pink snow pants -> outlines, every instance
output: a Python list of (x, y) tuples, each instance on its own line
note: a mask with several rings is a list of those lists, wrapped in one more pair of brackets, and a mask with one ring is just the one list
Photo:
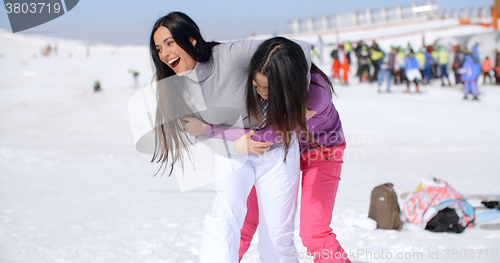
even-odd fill
[[(336, 196), (339, 184), (344, 151), (346, 146), (345, 141), (342, 145), (327, 147), (320, 147), (312, 150), (301, 155), (302, 185), (302, 189), (300, 219), (300, 235), (309, 255), (314, 258), (314, 263), (323, 262), (336, 262), (349, 263), (350, 261), (337, 239), (330, 226)], [(259, 224), (259, 214), (257, 196), (254, 186), (247, 199), (247, 213), (244, 224), (241, 230), (241, 238), (239, 254), (240, 261), (248, 249), (253, 236)]]

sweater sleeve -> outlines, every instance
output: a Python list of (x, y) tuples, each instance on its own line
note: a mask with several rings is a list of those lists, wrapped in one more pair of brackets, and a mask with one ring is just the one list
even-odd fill
[(205, 135), (210, 137), (215, 138), (223, 139), (231, 141), (235, 141), (237, 140), (250, 130), (251, 129), (246, 129), (229, 126), (221, 125), (215, 125), (211, 124), (206, 126), (206, 128), (204, 132)]
[[(260, 45), (265, 41), (259, 40), (242, 40), (240, 41), (235, 41), (229, 45), (228, 54), (227, 54), (232, 60), (233, 65), (238, 65), (242, 66), (246, 68), (249, 66), (251, 58)], [(307, 83), (309, 83), (311, 79), (310, 73), (311, 65), (311, 45), (304, 41), (290, 39), (300, 45), (303, 51), (307, 61), (308, 66)]]
[[(318, 118), (328, 107), (331, 103), (331, 94), (325, 81), (319, 74), (315, 73), (312, 80), (316, 83), (311, 84), (311, 89), (309, 90), (310, 100), (308, 104), (308, 109), (316, 111), (316, 114), (306, 122), (307, 127), (309, 131), (314, 131), (318, 124)], [(252, 129), (245, 129), (231, 126), (210, 124), (205, 128), (204, 134), (209, 137), (228, 140), (231, 141), (236, 141)], [(276, 134), (270, 126), (259, 130), (252, 136), (252, 140), (260, 142), (282, 143), (282, 139), (278, 136)]]
[[(215, 138), (223, 139), (231, 141), (235, 141), (242, 137), (242, 136), (250, 131), (250, 129), (245, 129), (228, 126), (220, 125), (213, 125), (211, 124), (206, 127), (204, 134), (207, 136)], [(274, 132), (271, 127), (267, 127), (259, 130), (252, 136), (252, 140), (262, 142), (281, 143), (281, 140)]]
[(232, 42), (226, 47), (228, 48), (224, 50), (226, 54), (222, 54), (230, 59), (231, 66), (239, 67), (238, 66), (246, 69), (249, 67), (250, 61), (255, 52), (262, 43), (262, 40), (242, 40), (238, 41)]

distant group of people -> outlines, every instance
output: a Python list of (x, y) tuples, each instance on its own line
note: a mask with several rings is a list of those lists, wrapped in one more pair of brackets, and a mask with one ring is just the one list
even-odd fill
[(406, 92), (410, 93), (410, 84), (415, 83), (417, 93), (420, 93), (419, 84), (430, 84), (432, 79), (441, 78), (442, 84), (445, 87), (445, 78), (450, 86), (451, 84), (447, 72), (447, 67), (449, 60), (448, 52), (442, 47), (435, 48), (431, 46), (421, 48), (417, 53), (409, 43), (406, 48), (391, 46), (391, 50), (387, 54), (383, 52), (375, 41), (371, 47), (360, 41), (356, 49), (359, 50), (356, 54), (358, 58), (358, 70), (357, 74), (361, 81), (378, 82), (379, 87), (378, 91), (381, 92), (382, 82), (387, 81), (387, 91), (390, 92), (391, 81), (395, 84), (401, 84), (406, 83), (407, 88)]
[[(350, 70), (351, 56), (353, 51), (357, 59), (357, 69), (356, 74), (360, 82), (378, 82), (378, 91), (381, 92), (382, 82), (387, 81), (387, 92), (390, 92), (391, 83), (398, 84), (406, 84), (407, 88), (406, 92), (410, 93), (410, 84), (414, 83), (416, 88), (415, 92), (420, 93), (419, 84), (425, 85), (436, 79), (441, 79), (441, 86), (452, 86), (448, 73), (448, 65), (450, 61), (450, 55), (444, 46), (424, 46), (417, 51), (408, 43), (407, 48), (391, 46), (390, 52), (386, 53), (379, 46), (375, 40), (371, 46), (360, 40), (353, 49), (352, 42), (345, 42), (336, 46), (331, 55), (333, 60), (331, 77), (340, 79), (343, 85), (348, 85), (348, 78), (347, 74)], [(481, 64), (477, 43), (470, 51), (461, 45), (453, 46), (454, 55), (452, 67), (456, 85), (464, 84), (464, 99), (468, 99), (468, 95), (472, 94), (474, 100), (478, 100), (477, 78), (482, 74), (484, 85), (487, 77), (492, 84), (492, 75), (495, 79), (495, 83), (500, 84), (500, 53), (496, 50), (494, 64), (487, 56)], [(344, 71), (341, 77), (340, 71)]]
[(422, 83), (423, 85), (430, 84), (433, 79), (441, 78), (442, 86), (445, 86), (445, 78), (449, 86), (451, 86), (447, 71), (447, 66), (449, 61), (449, 57), (448, 53), (444, 47), (439, 47), (435, 48), (431, 46), (423, 47), (416, 53), (409, 43), (407, 48), (397, 47), (392, 46), (390, 51), (387, 55), (383, 54), (380, 62), (374, 63), (374, 67), (380, 67), (380, 70), (375, 69), (381, 73), (377, 75), (373, 74), (370, 81), (378, 81), (379, 88), (378, 91), (381, 92), (381, 87), (384, 80), (387, 80), (387, 91), (390, 92), (390, 86), (393, 79), (394, 84), (401, 84), (406, 83), (407, 88), (406, 92), (410, 94), (410, 84), (415, 82), (416, 93), (420, 93), (419, 84)]

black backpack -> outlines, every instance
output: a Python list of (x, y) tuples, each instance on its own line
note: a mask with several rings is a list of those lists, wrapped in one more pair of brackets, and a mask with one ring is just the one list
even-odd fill
[(459, 218), (454, 209), (446, 208), (439, 211), (436, 216), (433, 217), (427, 224), (425, 229), (434, 232), (449, 232), (460, 233), (464, 231), (465, 227), (459, 224)]
[(335, 49), (330, 53), (332, 54), (330, 54), (333, 59), (335, 60), (339, 60), (338, 51), (339, 50)]

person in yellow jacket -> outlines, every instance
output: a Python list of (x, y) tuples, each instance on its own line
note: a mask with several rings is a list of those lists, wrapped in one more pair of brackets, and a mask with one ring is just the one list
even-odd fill
[(448, 86), (451, 86), (451, 83), (448, 76), (447, 69), (448, 64), (449, 60), (449, 56), (447, 51), (446, 50), (443, 46), (439, 46), (438, 48), (438, 52), (437, 61), (439, 65), (440, 71), (440, 77), (442, 82), (442, 86), (445, 86), (444, 77), (448, 80)]
[(422, 50), (418, 50), (420, 51), (415, 54), (415, 58), (417, 59), (419, 65), (419, 69), (422, 71), (425, 67), (425, 63), (426, 61), (425, 56), (422, 52)]
[[(360, 83), (366, 80), (368, 80), (369, 82), (370, 72), (371, 61), (370, 59), (371, 55), (369, 50), (366, 44), (364, 44), (359, 48), (358, 57), (358, 64), (359, 62), (358, 71), (359, 81)], [(365, 70), (367, 75), (365, 78)]]
[(311, 55), (310, 53), (311, 61), (314, 61), (316, 63), (320, 62), (320, 57), (316, 51), (315, 52), (314, 45), (311, 45), (311, 50), (310, 48)]
[(370, 58), (372, 62), (372, 64), (374, 68), (374, 72), (372, 76), (370, 78), (370, 82), (377, 81), (378, 79), (379, 70), (380, 70), (381, 59), (384, 55), (384, 54), (381, 50), (376, 42), (374, 41), (372, 46), (370, 50), (371, 56)]
[[(424, 53), (423, 55), (422, 50), (419, 50), (419, 51), (415, 53), (415, 57), (418, 63), (419, 69), (421, 73), (422, 77), (424, 74), (423, 74), (425, 67), (426, 59)], [(424, 80), (426, 79), (422, 78), (423, 85), (424, 84), (425, 84)]]
[(351, 56), (351, 51), (353, 51), (352, 44), (350, 41), (345, 41), (343, 45), (345, 54), (349, 64), (350, 66)]

